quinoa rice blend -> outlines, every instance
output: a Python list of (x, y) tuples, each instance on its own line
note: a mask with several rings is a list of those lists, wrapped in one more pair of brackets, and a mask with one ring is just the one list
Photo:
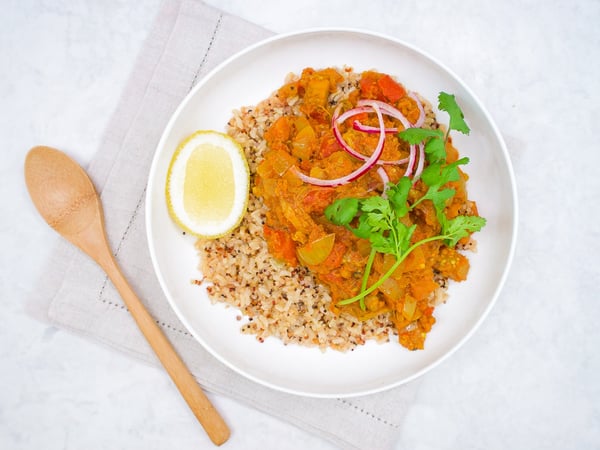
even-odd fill
[[(263, 232), (267, 211), (264, 201), (252, 192), (256, 177), (256, 170), (267, 148), (265, 132), (281, 116), (300, 116), (301, 97), (297, 96), (281, 96), (276, 93), (257, 105), (236, 110), (229, 122), (227, 132), (243, 147), (251, 172), (251, 187), (247, 212), (240, 226), (229, 235), (215, 240), (198, 240), (197, 247), (200, 257), (200, 268), (211, 301), (225, 303), (239, 309), (245, 317), (241, 328), (242, 332), (254, 334), (260, 342), (271, 335), (284, 342), (347, 351), (370, 340), (386, 343), (397, 331), (387, 312), (363, 321), (343, 311), (339, 315), (330, 309), (331, 296), (328, 288), (317, 282), (311, 271), (302, 265), (292, 267), (271, 257)], [(330, 106), (334, 106), (357, 90), (361, 75), (348, 68), (338, 69), (342, 77), (337, 89), (327, 99)], [(439, 285), (427, 300), (433, 306), (445, 301), (446, 278), (438, 275), (435, 281)], [(430, 103), (421, 99), (426, 111), (425, 128), (438, 128)], [(298, 75), (290, 74), (285, 83), (298, 79)]]

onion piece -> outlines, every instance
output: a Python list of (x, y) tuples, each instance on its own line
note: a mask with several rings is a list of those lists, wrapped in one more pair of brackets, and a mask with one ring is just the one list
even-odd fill
[(362, 99), (357, 102), (358, 107), (365, 106), (370, 106), (377, 105), (381, 110), (384, 114), (388, 115), (397, 119), (401, 122), (405, 129), (411, 128), (413, 126), (406, 117), (396, 108), (384, 102), (376, 100), (366, 99)]
[(383, 198), (387, 198), (387, 197), (386, 193), (389, 188), (388, 184), (390, 181), (389, 177), (386, 172), (384, 168), (380, 166), (377, 170), (377, 172), (381, 179), (383, 184), (383, 189), (382, 196)]
[(372, 107), (368, 106), (360, 107), (355, 107), (351, 109), (346, 111), (342, 114), (338, 116), (339, 111), (342, 105), (341, 102), (336, 109), (333, 116), (336, 121), (340, 124), (344, 122), (349, 118), (363, 113), (367, 113), (372, 112)]
[(416, 157), (416, 149), (415, 145), (410, 144), (410, 151), (408, 159), (408, 162), (404, 176), (408, 177), (412, 174), (415, 163)]
[[(374, 108), (372, 106), (364, 107), (357, 107), (347, 111), (343, 114), (338, 116), (341, 105), (340, 103), (334, 112), (332, 119), (332, 128), (335, 139), (344, 150), (356, 158), (366, 162), (369, 158), (369, 157), (360, 153), (352, 148), (344, 139), (340, 130), (339, 125), (349, 118), (362, 113), (372, 112)], [(397, 165), (406, 163), (409, 158), (405, 158), (398, 160), (378, 160), (377, 164), (381, 165), (386, 164)], [(380, 132), (380, 128), (372, 127), (375, 131)], [(388, 129), (384, 128), (386, 133)]]
[(342, 105), (340, 103), (334, 112), (332, 119), (332, 128), (334, 136), (337, 141), (344, 150), (356, 158), (365, 161), (369, 158), (355, 150), (344, 140), (338, 124), (344, 122), (339, 119), (344, 116), (348, 118), (363, 112), (368, 112), (372, 108), (364, 108), (365, 111), (355, 108), (345, 112), (342, 116), (338, 117), (339, 111)]
[[(379, 132), (379, 128), (362, 124), (360, 121), (356, 120), (354, 121), (353, 122), (353, 128), (356, 130), (368, 133), (377, 133)], [(385, 133), (397, 133), (399, 129), (395, 128), (385, 128)]]
[(418, 128), (422, 127), (424, 123), (425, 119), (425, 111), (423, 106), (420, 100), (416, 94), (412, 92), (408, 92), (408, 96), (416, 102), (420, 114), (418, 119), (417, 120), (413, 125), (413, 127)]
[(424, 124), (425, 118), (425, 111), (421, 101), (415, 93), (411, 92), (407, 94), (413, 101), (414, 100), (419, 110), (419, 116), (413, 125), (404, 114), (392, 105), (376, 100), (362, 99), (358, 101), (358, 107), (366, 106), (375, 102), (379, 105), (383, 113), (398, 119), (403, 125), (405, 129), (413, 127), (419, 128)]
[(378, 118), (380, 129), (380, 136), (376, 147), (373, 153), (359, 168), (347, 175), (335, 179), (327, 180), (317, 178), (306, 175), (294, 166), (293, 167), (301, 180), (307, 183), (319, 186), (328, 186), (332, 187), (346, 184), (360, 177), (373, 167), (380, 157), (383, 151), (385, 138), (385, 125), (383, 119), (382, 113), (378, 105), (373, 105), (373, 108)]
[(413, 184), (417, 182), (420, 177), (423, 170), (425, 159), (424, 144), (420, 142), (419, 147), (419, 158), (417, 167), (415, 173), (413, 177)]

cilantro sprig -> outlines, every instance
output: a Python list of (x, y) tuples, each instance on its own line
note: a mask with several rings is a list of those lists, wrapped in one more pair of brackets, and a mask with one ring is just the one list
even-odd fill
[(454, 95), (441, 92), (438, 96), (438, 108), (443, 111), (447, 112), (449, 116), (449, 123), (446, 133), (439, 129), (409, 128), (404, 130), (399, 133), (399, 137), (404, 140), (413, 145), (417, 145), (424, 142), (424, 149), (427, 161), (432, 164), (445, 162), (446, 158), (446, 154), (445, 147), (451, 130), (455, 130), (466, 135), (470, 134), (470, 129), (464, 119), (464, 114), (457, 103)]
[[(412, 251), (418, 247), (432, 241), (442, 240), (451, 247), (455, 246), (460, 239), (482, 228), (485, 224), (485, 219), (477, 216), (458, 216), (452, 219), (447, 219), (445, 215), (442, 224), (442, 230), (440, 234), (422, 239), (411, 244), (411, 239), (416, 228), (416, 223), (408, 226), (401, 220), (411, 209), (406, 200), (406, 195), (403, 191), (403, 185), (412, 184), (410, 178), (404, 177), (396, 185), (390, 183), (387, 198), (376, 196), (363, 199), (339, 199), (326, 208), (325, 215), (334, 224), (346, 227), (357, 236), (369, 240), (371, 244), (371, 249), (363, 275), (360, 293), (353, 297), (340, 301), (338, 305), (346, 305), (359, 301), (361, 309), (366, 309), (364, 298), (381, 286), (395, 271)], [(395, 256), (396, 260), (386, 273), (367, 289), (368, 280), (374, 259), (378, 252)], [(355, 227), (352, 222), (358, 222)]]
[[(420, 246), (433, 241), (441, 240), (450, 247), (454, 247), (460, 239), (480, 230), (486, 223), (484, 218), (476, 216), (459, 216), (449, 219), (444, 212), (446, 204), (455, 194), (455, 190), (446, 186), (449, 182), (456, 181), (460, 178), (459, 166), (467, 164), (470, 159), (462, 158), (452, 163), (446, 164), (446, 144), (450, 130), (455, 130), (465, 134), (469, 133), (470, 129), (464, 120), (464, 116), (453, 95), (442, 92), (438, 97), (440, 110), (446, 111), (450, 117), (448, 128), (445, 135), (441, 130), (410, 128), (399, 133), (399, 137), (414, 145), (423, 143), (428, 165), (422, 172), (421, 179), (428, 189), (422, 196), (410, 204), (408, 198), (414, 181), (407, 177), (403, 177), (395, 184), (389, 183), (384, 196), (375, 196), (363, 199), (353, 198), (338, 199), (325, 209), (325, 217), (336, 225), (345, 227), (358, 237), (368, 240), (372, 246), (363, 275), (360, 292), (356, 296), (340, 301), (338, 305), (346, 305), (359, 301), (361, 309), (366, 310), (365, 297), (374, 292), (393, 274), (412, 251)], [(437, 218), (440, 224), (440, 233), (412, 243), (412, 238), (417, 225), (411, 222), (409, 215), (419, 204), (427, 200), (431, 201), (435, 209)], [(372, 286), (367, 286), (376, 253), (391, 254), (397, 258), (393, 265)]]
[(458, 170), (458, 166), (467, 164), (470, 160), (465, 157), (452, 163), (444, 165), (440, 162), (431, 164), (424, 169), (421, 177), (424, 183), (428, 186), (428, 190), (421, 198), (411, 205), (411, 210), (425, 200), (431, 200), (434, 206), (439, 221), (442, 223), (441, 217), (447, 201), (455, 195), (455, 189), (445, 187), (450, 181), (456, 181), (460, 179), (460, 174)]
[[(410, 241), (416, 225), (407, 226), (397, 219), (408, 214), (407, 198), (412, 182), (409, 178), (403, 177), (398, 183), (389, 187), (386, 198), (382, 196), (375, 196), (364, 199), (348, 198), (337, 200), (324, 210), (326, 218), (336, 225), (344, 226), (360, 238), (368, 239), (371, 244), (371, 249), (364, 272), (361, 287), (361, 292), (366, 292), (368, 279), (376, 253), (393, 254), (398, 259), (410, 249)], [(365, 310), (364, 295), (359, 298), (361, 308)], [(353, 225), (356, 217), (357, 224)]]

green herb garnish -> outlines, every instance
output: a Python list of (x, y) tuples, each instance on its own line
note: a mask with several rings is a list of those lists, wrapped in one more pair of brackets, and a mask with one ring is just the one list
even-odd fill
[[(482, 228), (486, 223), (485, 219), (477, 216), (459, 216), (449, 220), (444, 211), (446, 204), (455, 194), (455, 190), (444, 186), (449, 182), (458, 180), (460, 176), (458, 167), (469, 162), (469, 158), (462, 158), (447, 165), (445, 148), (450, 130), (455, 130), (467, 134), (470, 130), (466, 123), (462, 112), (453, 96), (443, 92), (438, 95), (439, 109), (448, 112), (450, 119), (446, 135), (440, 130), (410, 128), (399, 133), (399, 137), (414, 145), (425, 142), (426, 159), (429, 164), (423, 171), (421, 178), (428, 189), (422, 196), (410, 204), (407, 198), (414, 182), (407, 177), (402, 177), (397, 184), (389, 184), (384, 195), (371, 197), (363, 199), (347, 198), (337, 200), (325, 209), (325, 217), (336, 225), (343, 226), (353, 232), (357, 237), (368, 239), (371, 245), (371, 249), (363, 275), (360, 293), (353, 297), (340, 301), (338, 305), (346, 305), (359, 301), (361, 309), (366, 310), (365, 298), (381, 286), (394, 272), (415, 248), (432, 241), (443, 240), (446, 245), (454, 248), (460, 239)], [(416, 227), (407, 216), (417, 205), (426, 200), (430, 200), (434, 206), (440, 226), (440, 234), (422, 239), (411, 244), (411, 240)], [(372, 286), (366, 287), (376, 253), (391, 254), (396, 257), (395, 263)]]
[(419, 128), (409, 128), (400, 132), (399, 137), (413, 145), (417, 145), (425, 141), (424, 149), (427, 161), (432, 164), (445, 162), (446, 158), (446, 154), (445, 147), (451, 130), (455, 130), (467, 135), (469, 134), (470, 129), (464, 120), (464, 115), (457, 103), (454, 95), (441, 92), (438, 96), (438, 108), (443, 111), (447, 112), (449, 116), (449, 124), (445, 135), (442, 130), (435, 130)]
[(441, 92), (438, 96), (438, 108), (448, 113), (450, 119), (447, 134), (452, 130), (455, 130), (467, 135), (470, 133), (470, 129), (464, 120), (464, 115), (456, 101), (455, 96), (444, 92)]

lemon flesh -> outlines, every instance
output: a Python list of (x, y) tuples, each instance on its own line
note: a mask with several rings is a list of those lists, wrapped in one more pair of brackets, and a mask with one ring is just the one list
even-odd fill
[(210, 144), (201, 144), (193, 150), (187, 163), (184, 184), (184, 208), (191, 219), (197, 222), (208, 221), (221, 222), (227, 219), (233, 207), (235, 194), (235, 182), (233, 174), (233, 165), (229, 154), (221, 147)]
[(212, 131), (198, 131), (183, 141), (174, 153), (167, 176), (166, 192), (168, 209), (175, 222), (183, 229), (197, 236), (208, 238), (220, 237), (234, 229), (240, 222), (246, 210), (249, 188), (249, 170), (242, 148), (228, 135)]

